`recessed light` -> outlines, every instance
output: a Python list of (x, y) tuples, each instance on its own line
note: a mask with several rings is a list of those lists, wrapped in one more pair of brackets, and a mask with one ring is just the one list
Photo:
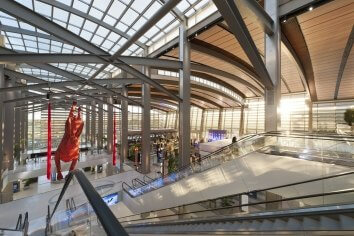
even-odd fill
[(313, 6), (310, 6), (308, 10), (311, 11), (313, 10)]

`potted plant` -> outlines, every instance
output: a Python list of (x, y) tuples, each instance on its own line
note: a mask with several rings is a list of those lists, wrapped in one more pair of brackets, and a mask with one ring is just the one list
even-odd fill
[(347, 109), (344, 114), (344, 120), (350, 127), (351, 125), (351, 131), (353, 135), (354, 133), (354, 109)]

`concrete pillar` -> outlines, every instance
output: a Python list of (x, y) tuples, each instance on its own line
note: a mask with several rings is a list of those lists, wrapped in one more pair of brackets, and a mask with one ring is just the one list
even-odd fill
[[(3, 148), (4, 134), (3, 136), (4, 120), (5, 108), (3, 103), (4, 97), (4, 96), (1, 92), (0, 95), (0, 172), (5, 169), (3, 166), (4, 155), (3, 152)], [(0, 88), (4, 88), (5, 86), (5, 82), (4, 73), (3, 68), (4, 70), (4, 65), (0, 64)], [(2, 175), (0, 175), (0, 203), (2, 203), (2, 192), (4, 185), (3, 187), (3, 182)], [(1, 37), (0, 39), (1, 41)]]
[(183, 68), (179, 70), (179, 95), (182, 100), (179, 104), (179, 167), (187, 166), (190, 162), (190, 132), (190, 105), (191, 107), (190, 98), (190, 43), (187, 39), (186, 25), (182, 25), (179, 29), (179, 60), (183, 62)]
[(240, 137), (244, 135), (244, 105), (242, 105), (240, 111), (240, 120), (239, 135)]
[(90, 115), (91, 111), (90, 113), (90, 106), (88, 105), (86, 105), (86, 114), (85, 129), (85, 138), (86, 144), (87, 146), (90, 142)]
[(199, 140), (200, 140), (204, 139), (204, 135), (205, 129), (204, 131), (205, 121), (205, 109), (203, 109), (202, 112), (200, 127), (199, 136)]
[(97, 147), (96, 144), (96, 134), (97, 136), (96, 127), (96, 105), (95, 101), (92, 101), (91, 104), (91, 141), (91, 148), (93, 149)]
[[(14, 136), (14, 146), (17, 145), (21, 146), (21, 112), (20, 108), (15, 108), (14, 111), (15, 118), (14, 121), (15, 125)], [(16, 99), (21, 97), (21, 91), (16, 91), (15, 93), (14, 91)], [(16, 102), (18, 103), (13, 104), (17, 106), (21, 105), (21, 103), (20, 102)]]
[(270, 36), (265, 33), (265, 61), (266, 67), (274, 85), (273, 89), (265, 89), (265, 132), (276, 131), (280, 128), (281, 122), (279, 111), (279, 107), (281, 95), (281, 60), (280, 33), (279, 14), (278, 1), (264, 1), (264, 9), (274, 21), (273, 27), (274, 31), (274, 34)]
[[(20, 113), (20, 142), (22, 151), (26, 150), (25, 149), (25, 133), (26, 127), (25, 129), (26, 124), (26, 120), (25, 116), (27, 115), (27, 112), (23, 110), (21, 110)], [(23, 97), (24, 97), (23, 93), (22, 96)]]
[(311, 100), (307, 100), (309, 101), (307, 102), (309, 111), (308, 114), (308, 130), (311, 134), (313, 131), (313, 102)]
[[(142, 166), (141, 164), (142, 169), (142, 173), (146, 174), (150, 172), (150, 140), (151, 122), (150, 124), (151, 106), (151, 90), (150, 85), (146, 83), (142, 83), (142, 102), (143, 106), (142, 111), (141, 127), (142, 135), (141, 143), (142, 147)], [(149, 78), (150, 76), (150, 68), (148, 67), (144, 67), (144, 72)]]
[[(110, 154), (112, 154), (113, 146), (113, 108), (112, 106), (108, 106), (107, 109), (108, 110), (107, 117), (107, 152)], [(107, 98), (107, 103), (112, 104), (113, 104), (113, 100), (112, 97), (108, 97), (110, 98)]]
[(224, 114), (223, 113), (224, 109), (222, 108), (220, 108), (219, 111), (218, 127), (219, 130), (223, 129), (222, 128)]
[(103, 104), (101, 103), (99, 104), (98, 105), (98, 128), (97, 145), (99, 149), (102, 149), (103, 147), (103, 119), (104, 121), (103, 116)]
[[(120, 149), (121, 147), (120, 164), (120, 168), (122, 171), (123, 165), (123, 164), (128, 155), (128, 103), (127, 101), (122, 99), (121, 102), (121, 144)], [(124, 96), (128, 96), (128, 91), (127, 87), (123, 86), (122, 89), (122, 93), (120, 93)]]

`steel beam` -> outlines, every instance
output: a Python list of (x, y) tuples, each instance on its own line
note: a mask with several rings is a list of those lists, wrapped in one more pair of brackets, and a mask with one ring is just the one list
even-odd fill
[[(123, 170), (123, 164), (128, 157), (128, 102), (125, 100), (121, 100), (121, 127), (121, 146), (119, 166), (120, 166), (119, 170)], [(123, 87), (122, 93), (124, 96), (128, 96), (128, 89), (125, 87)]]
[[(141, 156), (142, 168), (141, 172), (146, 174), (150, 172), (150, 162), (151, 164), (150, 155), (150, 149), (151, 143), (150, 145), (151, 139), (150, 134), (151, 126), (150, 122), (151, 110), (151, 89), (149, 84), (145, 83), (143, 83), (141, 88), (142, 98), (141, 98), (143, 105), (142, 111), (141, 128), (142, 134), (141, 143), (142, 147)], [(147, 76), (151, 77), (150, 72), (151, 74), (151, 72), (149, 67), (143, 67), (143, 71)]]
[(191, 102), (190, 75), (191, 71), (190, 52), (190, 43), (187, 38), (186, 26), (182, 24), (179, 29), (179, 60), (183, 62), (183, 68), (179, 72), (179, 96), (183, 99), (179, 104), (179, 168), (186, 166), (190, 163), (190, 126), (190, 110)]
[(274, 33), (270, 35), (265, 34), (265, 49), (264, 47), (265, 55), (265, 62), (267, 71), (272, 81), (273, 87), (266, 87), (265, 92), (265, 132), (278, 131), (281, 125), (281, 118), (279, 110), (281, 95), (281, 34), (280, 23), (278, 17), (279, 12), (278, 5), (277, 1), (265, 1), (265, 9), (267, 13), (271, 16), (274, 21)]
[(267, 13), (261, 5), (255, 0), (239, 0), (234, 2), (237, 4), (241, 7), (241, 5), (245, 5), (254, 15), (256, 18), (258, 23), (260, 24), (266, 34), (271, 35), (274, 33), (273, 28), (274, 21), (273, 20)]
[(339, 90), (341, 82), (346, 65), (352, 48), (354, 40), (354, 25), (353, 25), (347, 41), (346, 46), (343, 53), (339, 70), (337, 78), (335, 91), (334, 95), (334, 99), (336, 99), (338, 98)]
[[(0, 9), (12, 16), (16, 17), (21, 20), (37, 27), (44, 31), (56, 36), (57, 37), (70, 44), (96, 55), (110, 55), (100, 48), (92, 44), (81, 37), (77, 35), (44, 17), (16, 2), (11, 0), (3, 0), (2, 4), (0, 5)], [(120, 54), (116, 54), (110, 58), (111, 65), (112, 64), (150, 84), (160, 90), (164, 92), (168, 92), (164, 87), (149, 78), (140, 72), (131, 67), (127, 64), (117, 59)], [(104, 65), (94, 73), (86, 83), (93, 84), (90, 80), (94, 79), (97, 75), (107, 67), (107, 65)], [(157, 18), (152, 17), (151, 19), (157, 20), (161, 19), (164, 15), (156, 17)], [(107, 91), (107, 88), (97, 85), (92, 86), (99, 86), (103, 91)], [(162, 7), (156, 14), (160, 13), (162, 9), (166, 10), (167, 9)], [(173, 97), (179, 98), (173, 94), (166, 93)], [(173, 6), (171, 4), (167, 5), (169, 7)], [(121, 96), (120, 94), (114, 94), (117, 96)], [(85, 86), (83, 85), (79, 90)], [(121, 97), (123, 99), (130, 99)], [(114, 62), (118, 63), (120, 64), (115, 64)], [(72, 73), (66, 72), (68, 74)], [(174, 2), (173, 0), (169, 1)]]
[(0, 24), (0, 30), (7, 32), (15, 33), (20, 34), (36, 37), (42, 38), (45, 39), (52, 40), (60, 42), (64, 42), (62, 40), (52, 35), (45, 34), (33, 31), (20, 28), (11, 26), (3, 25)]
[[(109, 60), (110, 56), (106, 55), (102, 55), (98, 56), (97, 55), (81, 54), (47, 54), (43, 53), (39, 54), (27, 53), (19, 53), (15, 54), (0, 54), (0, 63), (6, 64), (7, 63), (25, 63), (34, 64), (41, 63), (39, 64), (50, 63), (71, 63), (84, 64), (88, 63), (105, 64), (110, 64)], [(129, 65), (135, 65), (154, 66), (163, 67), (169, 69), (178, 69), (182, 68), (182, 62), (172, 60), (149, 58), (144, 57), (128, 56), (119, 56), (118, 59)], [(114, 64), (119, 64), (118, 62)]]
[(235, 4), (234, 0), (227, 0), (223, 1), (213, 0), (214, 3), (217, 7), (223, 17), (246, 54), (254, 67), (259, 77), (260, 82), (265, 85), (266, 89), (271, 89), (275, 82), (271, 78), (260, 55), (256, 46), (246, 26), (240, 13)]

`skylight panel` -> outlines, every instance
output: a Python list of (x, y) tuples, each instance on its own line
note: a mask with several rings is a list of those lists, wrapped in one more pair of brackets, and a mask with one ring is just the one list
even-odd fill
[(68, 12), (58, 8), (54, 7), (53, 12), (53, 18), (60, 20), (64, 22), (67, 22), (68, 20), (69, 14)]
[(36, 1), (34, 1), (34, 5), (35, 11), (43, 15), (51, 17), (49, 16), (51, 16), (52, 8), (50, 5), (40, 2)]
[(155, 1), (144, 14), (144, 15), (146, 18), (150, 18), (161, 8), (161, 4)]
[(108, 37), (109, 40), (113, 42), (119, 41), (117, 40), (121, 37), (119, 35), (113, 32), (112, 31)]
[(104, 39), (104, 38), (97, 35), (96, 35), (92, 38), (91, 42), (97, 45), (101, 45), (101, 44)]
[(97, 29), (96, 34), (100, 36), (105, 37), (108, 35), (109, 31), (109, 30), (101, 26), (99, 26), (98, 31)]
[(189, 17), (194, 14), (195, 10), (193, 8), (191, 9), (184, 14), (188, 17)]
[(182, 0), (177, 6), (178, 9), (182, 12), (183, 12), (189, 8), (191, 6), (187, 0)]
[(117, 19), (119, 18), (126, 8), (126, 6), (120, 2), (116, 0), (115, 0), (111, 6), (108, 12), (108, 14)]
[(105, 12), (110, 2), (110, 0), (94, 0), (92, 5), (96, 8), (104, 12)]
[(80, 32), (80, 28), (70, 25), (69, 25), (67, 29), (76, 34), (79, 34)]
[(130, 9), (129, 8), (121, 19), (122, 22), (129, 26), (135, 21), (138, 16), (138, 15), (139, 14), (134, 11)]
[(49, 44), (42, 43), (38, 43), (38, 46), (40, 50), (44, 50), (49, 51), (49, 47), (50, 49)]
[(119, 22), (116, 27), (118, 29), (124, 32), (125, 32), (128, 27), (122, 23), (120, 22)]
[(179, 21), (175, 21), (173, 22), (165, 28), (162, 30), (166, 33), (167, 33), (172, 29), (178, 26), (179, 25)]
[(108, 15), (106, 15), (103, 20), (104, 22), (112, 26), (114, 26), (117, 21), (117, 20), (112, 17)]
[(23, 22), (19, 22), (21, 28), (26, 30), (35, 31), (35, 27), (32, 26), (28, 24)]
[(89, 11), (89, 15), (90, 15), (100, 20), (102, 19), (103, 15), (104, 14), (100, 11), (94, 8), (91, 8), (90, 13)]
[(67, 26), (67, 24), (61, 21), (54, 19), (53, 18), (53, 22), (54, 22), (59, 25), (63, 27), (64, 28), (68, 27)]
[(16, 0), (17, 2), (32, 10), (33, 10), (33, 8), (32, 1), (24, 0)]
[(127, 40), (126, 38), (122, 37), (118, 42), (119, 45), (123, 45)]
[(37, 38), (33, 36), (27, 35), (23, 35), (23, 38), (28, 40), (37, 41)]
[(194, 6), (194, 9), (198, 10), (199, 9), (206, 5), (209, 1), (210, 0), (202, 0)]
[(83, 27), (84, 30), (91, 32), (95, 32), (96, 29), (98, 25), (95, 23), (86, 19), (85, 23)]
[(93, 34), (85, 30), (82, 30), (81, 34), (80, 35), (81, 37), (89, 41), (91, 39), (92, 35)]
[(143, 17), (140, 17), (138, 21), (132, 26), (133, 29), (138, 30), (144, 25), (147, 20)]
[(9, 42), (12, 44), (17, 45), (24, 46), (23, 41), (22, 39), (12, 37), (8, 37)]
[(38, 53), (38, 49), (37, 48), (27, 47), (26, 46), (26, 51), (31, 52)]
[(168, 24), (175, 19), (172, 14), (169, 13), (167, 14), (159, 21), (158, 22), (156, 25), (160, 28), (163, 28)]
[(18, 28), (19, 26), (17, 20), (10, 19), (2, 17), (0, 17), (0, 20), (1, 24), (14, 27)]
[(43, 38), (38, 38), (38, 41), (43, 43), (50, 44), (50, 40)]
[(105, 49), (110, 49), (114, 44), (114, 43), (108, 40), (105, 40), (103, 44), (102, 43), (102, 47), (107, 48)]
[(63, 43), (56, 41), (52, 40), (51, 42), (53, 46), (54, 45), (60, 47), (64, 46), (63, 45)]
[(140, 0), (136, 0), (132, 3), (131, 8), (132, 8), (137, 11), (137, 12), (142, 13), (145, 9), (151, 2), (151, 0), (146, 0), (142, 1)]
[(51, 46), (51, 52), (58, 53), (60, 53), (62, 48), (60, 47), (55, 46)]
[(135, 30), (131, 28), (131, 29), (127, 31), (127, 33), (130, 37), (131, 36), (136, 32)]
[(154, 26), (143, 35), (145, 36), (149, 38), (150, 38), (156, 34), (159, 30), (156, 26)]
[(84, 20), (85, 19), (81, 17), (74, 14), (71, 14), (70, 17), (69, 23), (72, 25), (76, 26), (80, 28), (82, 25)]
[(89, 8), (90, 7), (86, 4), (78, 0), (74, 0), (73, 7), (74, 8), (85, 13), (87, 13), (87, 12)]

